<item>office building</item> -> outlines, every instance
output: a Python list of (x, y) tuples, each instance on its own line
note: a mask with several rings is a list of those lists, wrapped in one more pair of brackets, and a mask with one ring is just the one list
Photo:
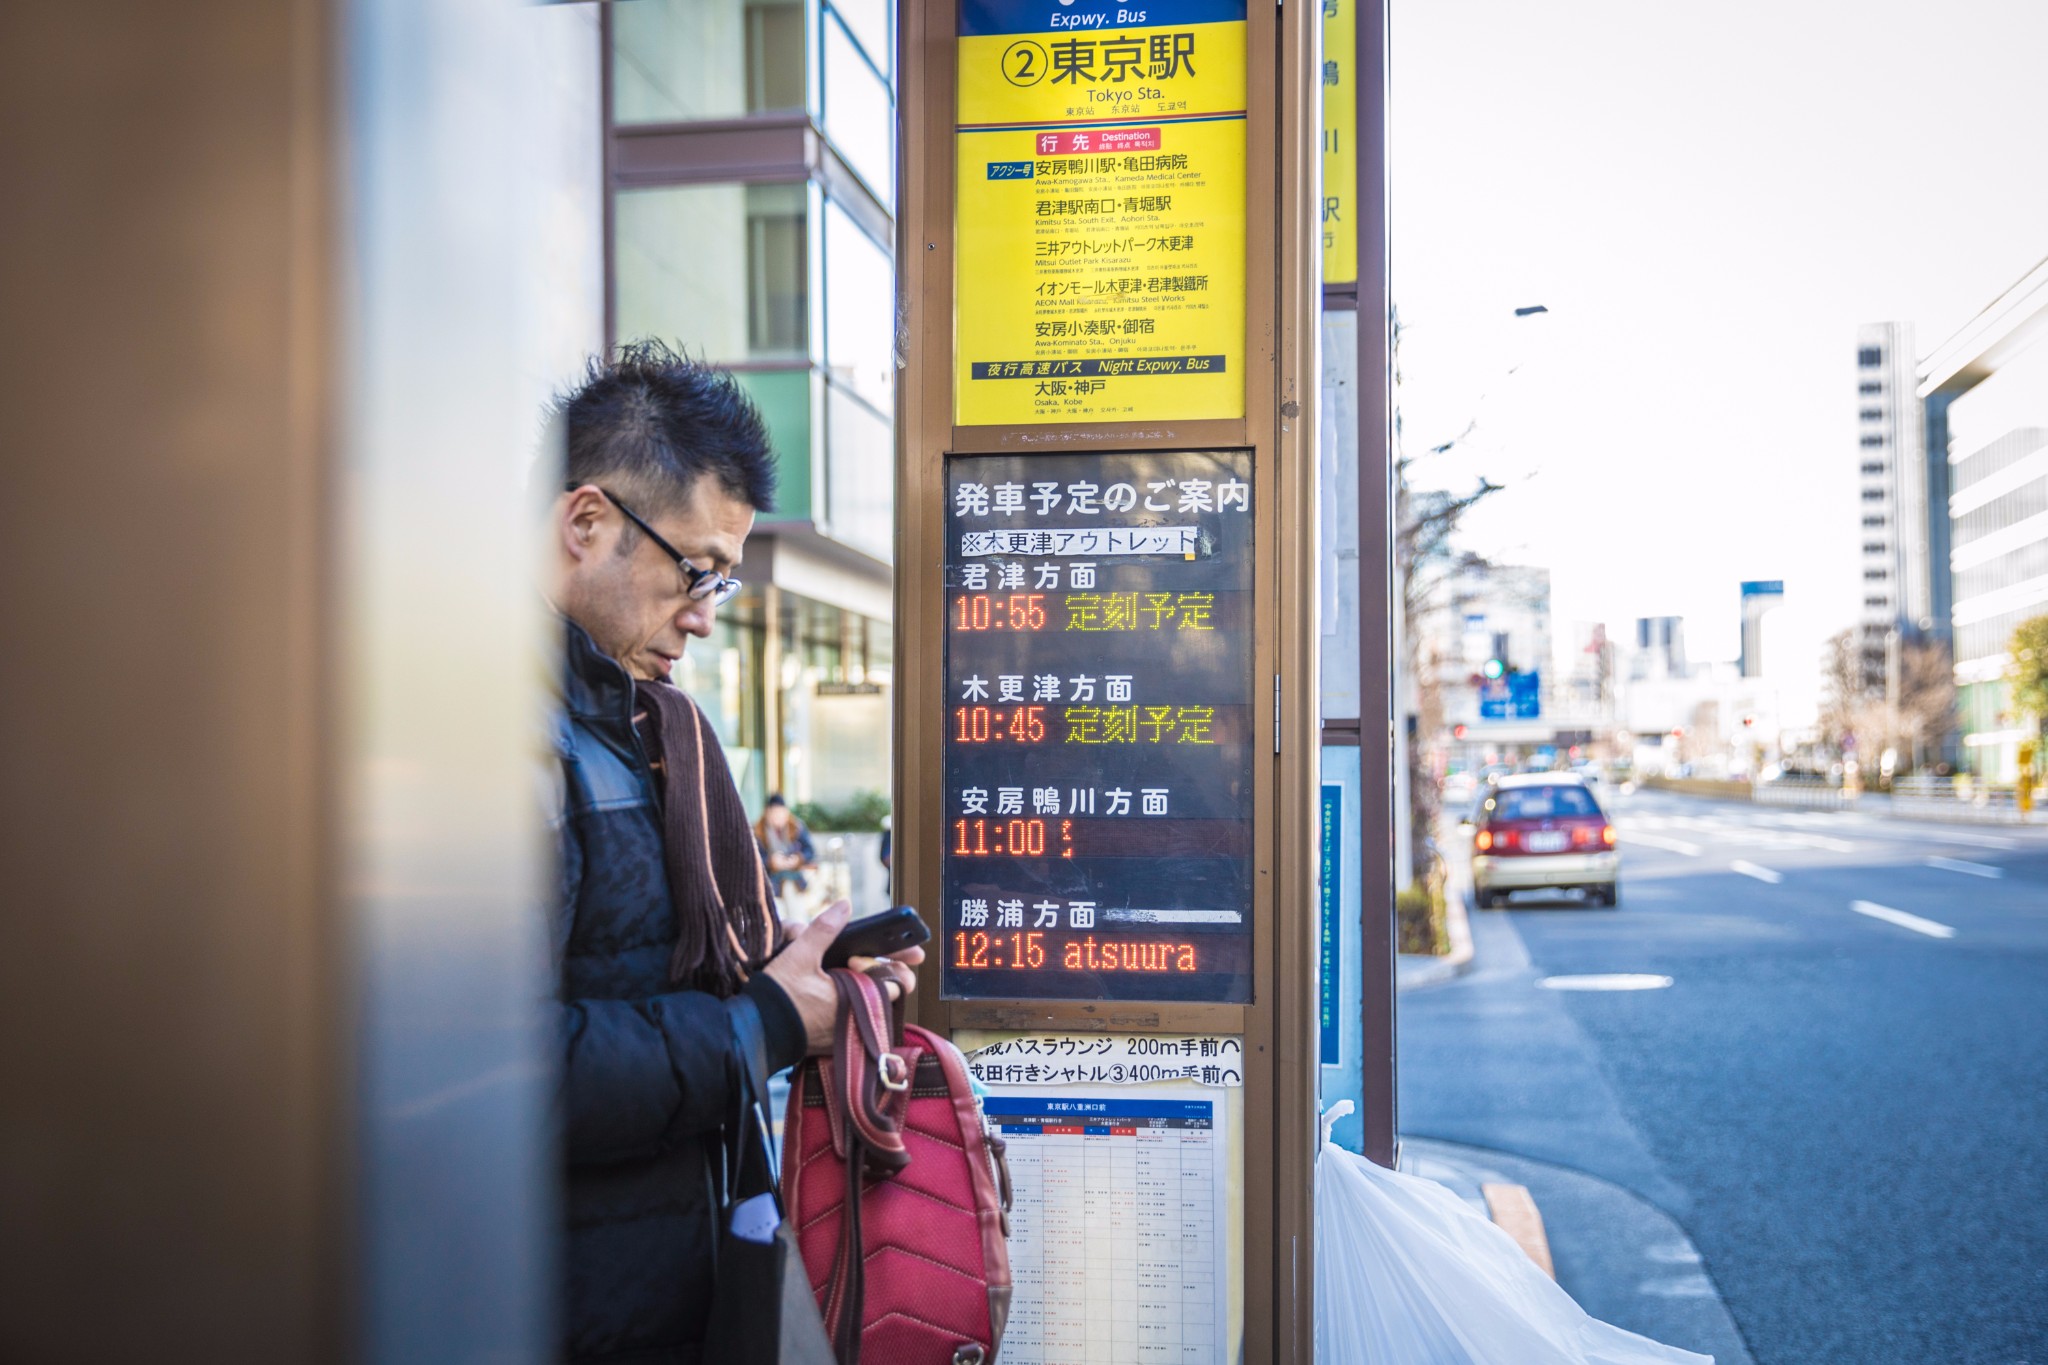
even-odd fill
[(780, 469), (778, 508), (757, 525), (741, 571), (747, 590), (723, 611), (713, 639), (692, 645), (675, 675), (716, 724), (750, 810), (772, 791), (834, 807), (890, 788), (894, 339), (894, 6), (890, 0), (643, 0), (607, 7), (608, 330), (614, 341), (654, 337), (736, 371), (767, 417)]
[(1887, 639), (1895, 632), (1903, 638), (1947, 633), (1945, 564), (1947, 524), (1942, 514), (1946, 469), (1931, 478), (1916, 382), (1913, 324), (1887, 321), (1858, 328), (1856, 359), (1857, 442), (1862, 594), (1857, 633), (1864, 685), (1872, 694), (1884, 691)]
[(1676, 616), (1637, 618), (1635, 625), (1635, 650), (1629, 659), (1628, 676), (1633, 681), (1686, 678), (1690, 671), (1686, 656), (1683, 618)]
[(1741, 626), (1739, 675), (1747, 679), (1761, 678), (1764, 672), (1763, 641), (1763, 620), (1767, 613), (1783, 603), (1784, 587), (1782, 580), (1744, 581), (1740, 584)]
[(1971, 768), (1987, 776), (2010, 779), (2017, 770), (2017, 744), (2028, 731), (2024, 718), (2013, 712), (2006, 674), (2012, 630), (2026, 619), (2048, 613), (2048, 339), (2048, 260), (2044, 260), (1922, 362), (1919, 393), (1925, 405), (1929, 449), (1941, 459), (1949, 482), (1946, 522), (1952, 538), (1953, 634), (1959, 717)]

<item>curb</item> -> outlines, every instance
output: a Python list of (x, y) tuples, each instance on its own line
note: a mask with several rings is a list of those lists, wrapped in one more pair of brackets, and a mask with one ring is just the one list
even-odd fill
[(1756, 1365), (1712, 1274), (1684, 1228), (1668, 1214), (1632, 1190), (1582, 1171), (1502, 1151), (1403, 1133), (1399, 1169), (1438, 1182), (1515, 1239), (1540, 1267), (1536, 1248), (1551, 1259), (1552, 1278), (1591, 1316), (1668, 1344), (1711, 1355), (1716, 1365)]
[(1471, 970), (1475, 954), (1466, 905), (1465, 889), (1460, 881), (1447, 882), (1445, 893), (1446, 934), (1450, 941), (1450, 952), (1442, 956), (1396, 954), (1396, 992), (1437, 984), (1454, 979)]
[(1480, 1189), (1491, 1221), (1515, 1240), (1532, 1262), (1554, 1281), (1556, 1274), (1542, 1216), (1527, 1186), (1515, 1183), (1483, 1182)]

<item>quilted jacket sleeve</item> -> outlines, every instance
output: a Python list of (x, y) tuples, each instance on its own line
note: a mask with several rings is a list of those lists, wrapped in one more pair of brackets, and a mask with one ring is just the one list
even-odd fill
[(715, 1130), (729, 1119), (740, 1069), (734, 1017), (742, 1012), (756, 1013), (767, 1041), (770, 1072), (795, 1064), (806, 1052), (803, 1023), (784, 992), (764, 974), (758, 974), (740, 995), (724, 1000), (703, 992), (682, 990), (633, 999), (575, 999), (560, 996), (560, 967), (573, 927), (584, 854), (570, 822), (557, 820), (560, 881), (552, 900), (550, 925), (558, 995), (552, 1004), (560, 1045), (562, 1125), (570, 1165), (606, 1164), (654, 1157), (678, 1139)]

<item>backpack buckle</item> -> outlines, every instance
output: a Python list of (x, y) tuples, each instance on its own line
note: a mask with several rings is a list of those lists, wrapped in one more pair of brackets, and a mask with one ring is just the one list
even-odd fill
[(893, 1052), (883, 1052), (876, 1058), (878, 1078), (883, 1087), (892, 1092), (908, 1091), (910, 1084), (909, 1070), (902, 1056)]

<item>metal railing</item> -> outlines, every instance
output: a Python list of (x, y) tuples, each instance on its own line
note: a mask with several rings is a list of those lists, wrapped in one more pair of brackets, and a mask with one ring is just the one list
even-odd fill
[(2022, 823), (2028, 816), (2020, 810), (2016, 787), (1977, 783), (1967, 778), (1948, 778), (1929, 775), (1916, 775), (1895, 781), (1891, 797), (1892, 813), (1907, 817), (1989, 823)]
[(1752, 790), (1752, 800), (1758, 804), (1820, 810), (1844, 810), (1856, 808), (1858, 797), (1855, 792), (1817, 780), (1780, 779), (1756, 784)]

